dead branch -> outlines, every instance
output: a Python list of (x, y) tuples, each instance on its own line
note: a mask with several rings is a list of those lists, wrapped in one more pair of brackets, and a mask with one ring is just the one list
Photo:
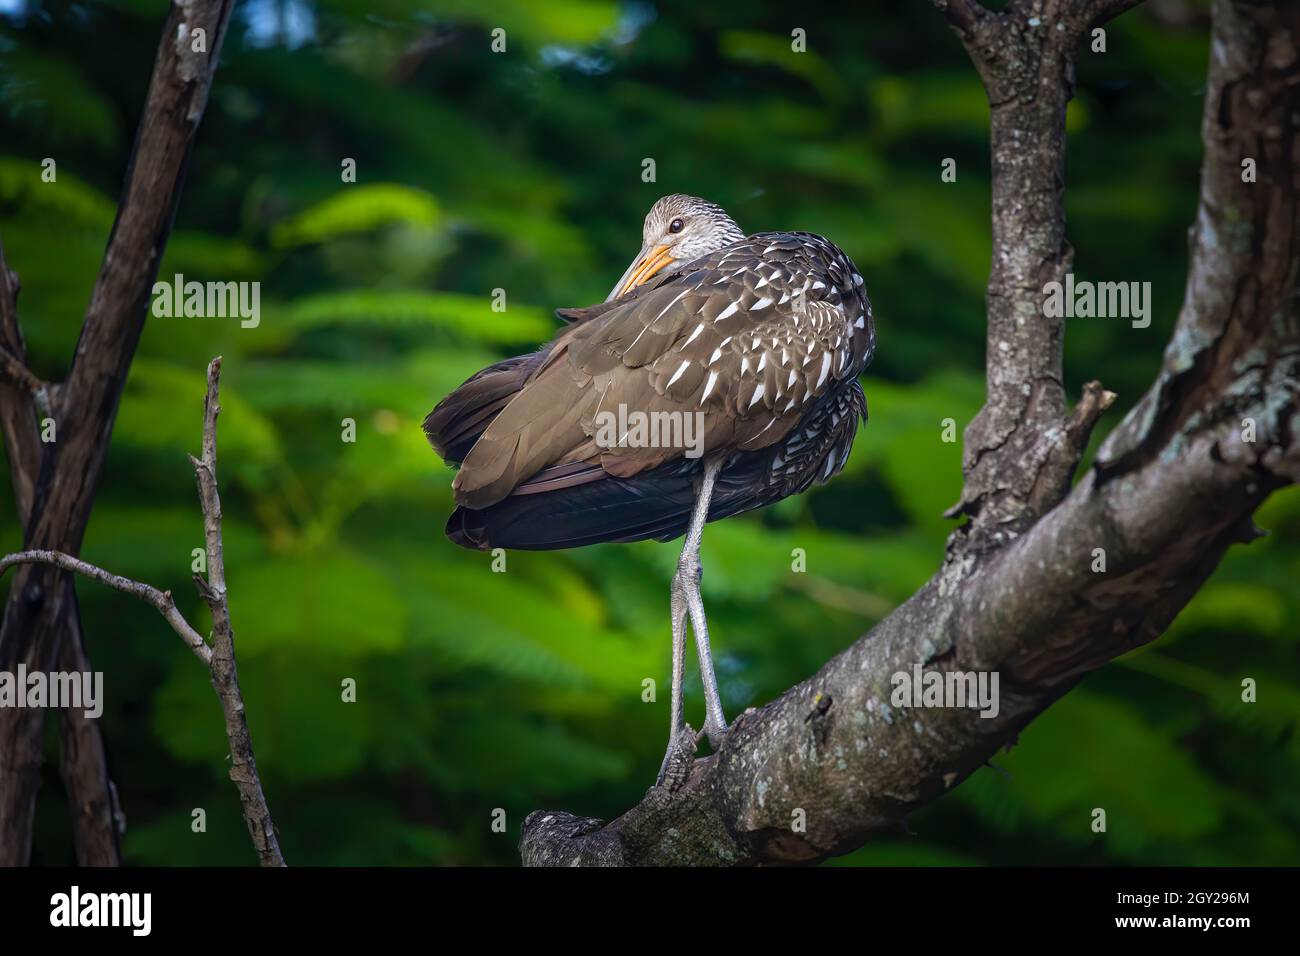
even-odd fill
[(211, 647), (176, 607), (171, 593), (112, 573), (73, 556), (58, 551), (30, 550), (0, 557), (0, 578), (12, 567), (25, 564), (45, 564), (73, 572), (151, 604), (208, 669), (224, 715), (232, 765), (229, 773), (239, 792), (245, 820), (262, 866), (284, 866), (284, 862), (258, 774), (238, 681), (224, 571), (221, 520), (222, 516), (216, 481), (216, 426), (219, 409), (220, 356), (208, 366), (201, 459), (190, 457), (197, 474), (208, 556), (206, 579), (195, 576), (201, 594), (211, 611), (213, 620), (213, 638)]
[[(94, 500), (122, 390), (146, 318), (149, 295), (164, 251), (233, 6), (233, 0), (177, 0), (169, 5), (119, 205), (66, 383), (33, 393), (0, 380), (0, 415), (27, 548), (77, 555)], [(51, 670), (63, 656), (62, 643), (70, 638), (84, 645), (78, 622), (71, 580), (64, 570), (44, 563), (23, 565), (15, 573), (0, 624), (0, 667), (11, 668), (22, 661), (31, 670)], [(0, 710), (0, 865), (20, 865), (29, 859), (41, 765), (44, 712), (39, 709)], [(16, 311), (17, 280), (0, 259), (0, 346), (18, 361), (26, 362)], [(102, 758), (62, 767), (74, 804), (102, 804), (114, 789), (107, 776), (83, 777), (107, 764)], [(98, 846), (95, 862), (116, 862), (114, 834), (106, 831), (76, 834), (76, 846)], [(48, 445), (40, 441), (38, 418), (53, 419), (59, 438)], [(74, 826), (88, 826), (107, 817), (74, 814)], [(84, 725), (87, 745), (98, 734), (94, 723)], [(74, 657), (85, 658), (83, 645)]]
[(271, 817), (258, 775), (239, 685), (234, 649), (234, 641), (227, 595), (221, 527), (222, 512), (217, 483), (217, 453), (216, 426), (219, 413), (219, 382), (221, 357), (213, 358), (208, 368), (201, 458), (189, 457), (195, 469), (204, 522), (207, 557), (207, 578), (199, 590), (211, 612), (213, 624), (211, 666), (212, 681), (222, 707), (231, 753), (230, 776), (239, 790), (245, 820), (263, 866), (284, 865)]
[(0, 577), (12, 567), (23, 564), (43, 563), (80, 574), (115, 590), (136, 597), (155, 607), (173, 629), (205, 664), (210, 664), (211, 651), (203, 637), (188, 624), (176, 607), (170, 591), (162, 591), (149, 585), (116, 575), (62, 552), (43, 550), (31, 550), (0, 556)]

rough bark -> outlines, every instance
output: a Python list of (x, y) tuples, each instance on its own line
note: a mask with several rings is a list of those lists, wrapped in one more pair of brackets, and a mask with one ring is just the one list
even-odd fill
[(1067, 404), (1062, 377), (1064, 320), (1043, 315), (1043, 289), (1048, 282), (1061, 282), (1072, 266), (1073, 252), (1065, 236), (1065, 110), (1074, 93), (1076, 52), (1090, 29), (1139, 0), (1043, 0), (1015, 3), (996, 15), (971, 0), (935, 0), (961, 38), (983, 81), (990, 105), (993, 254), (987, 291), (986, 403), (964, 432), (964, 486), (961, 500), (949, 510), (949, 516), (970, 515), (968, 546), (997, 547), (1013, 539), (1058, 501), (1068, 487), (1082, 451), (1062, 429)]
[[(10, 463), (16, 515), (25, 526), (35, 492), (35, 482), (39, 474), (43, 452), (37, 416), (37, 389), (32, 388), (31, 380), (35, 378), (27, 369), (25, 345), (18, 316), (19, 276), (9, 268), (0, 243), (0, 355), (4, 359), (0, 364), (0, 435), (5, 443), (6, 455)], [(15, 365), (26, 375), (12, 371)], [(48, 403), (48, 387), (44, 399)]]
[[(1155, 639), (1204, 582), (1230, 545), (1256, 536), (1251, 514), (1272, 490), (1300, 479), (1300, 316), (1298, 272), (1300, 136), (1300, 10), (1289, 5), (1217, 0), (1202, 133), (1205, 158), (1184, 303), (1157, 382), (1103, 445), (1095, 466), (1069, 488), (1090, 424), (1109, 401), (1094, 383), (1067, 420), (1059, 370), (1064, 328), (1041, 314), (1043, 285), (1069, 268), (1061, 206), (1064, 109), (1073, 75), (1072, 54), (1088, 28), (1132, 2), (1016, 2), (997, 15), (968, 0), (936, 0), (966, 44), (990, 91), (994, 161), (994, 258), (989, 282), (988, 404), (967, 430), (966, 487), (959, 509), (971, 519), (951, 537), (943, 566), (918, 593), (813, 676), (759, 710), (741, 714), (719, 752), (682, 769), (677, 786), (652, 788), (641, 803), (610, 823), (557, 811), (533, 813), (523, 824), (523, 862), (536, 865), (745, 864), (806, 863), (851, 850), (958, 784), (1084, 675), (1127, 650)], [(920, 663), (928, 671), (998, 671), (1001, 711), (991, 720), (965, 708), (892, 710), (891, 677)], [(1243, 183), (1241, 161), (1256, 158), (1259, 182)], [(1096, 548), (1105, 550), (1106, 571), (1092, 571)], [(1256, 441), (1243, 441), (1244, 419), (1255, 423)], [(796, 810), (803, 810), (806, 830), (791, 827)]]
[[(43, 462), (45, 445), (40, 441), (40, 418), (50, 416), (50, 388), (27, 368), (27, 359), (17, 308), (19, 277), (9, 269), (0, 246), (0, 434), (4, 439), (11, 472), (16, 518), (26, 528)], [(111, 866), (120, 864), (119, 841), (123, 820), (116, 802), (116, 789), (110, 778), (106, 749), (97, 723), (76, 710), (60, 711), (60, 768), (72, 817), (75, 857), (81, 866)], [(81, 638), (82, 628), (74, 593), (68, 596), (58, 669), (69, 672), (90, 670)]]
[[(207, 578), (195, 573), (194, 581), (211, 612), (214, 624), (211, 647), (180, 613), (170, 592), (111, 573), (63, 552), (47, 550), (29, 550), (0, 557), (0, 578), (11, 568), (35, 565), (49, 566), (80, 574), (109, 587), (152, 604), (208, 670), (224, 715), (231, 762), (230, 776), (240, 795), (244, 817), (262, 866), (285, 866), (257, 770), (237, 675), (233, 634), (225, 582), (221, 508), (216, 477), (217, 453), (216, 429), (219, 412), (219, 382), (221, 358), (217, 356), (208, 366), (201, 458), (189, 457), (196, 473), (208, 555)], [(121, 830), (122, 815), (110, 782), (107, 803), (73, 803), (74, 813), (91, 820), (86, 829), (92, 835), (107, 825), (111, 834)], [(90, 723), (83, 718), (80, 724), (69, 719), (64, 725), (65, 767), (77, 768), (96, 759), (96, 754), (83, 751), (82, 725)], [(103, 850), (100, 845), (84, 846), (78, 843), (78, 859), (92, 864)], [(64, 643), (65, 656), (76, 645)], [(86, 773), (102, 772), (102, 768), (91, 766)]]
[[(180, 0), (170, 6), (119, 207), (66, 382), (49, 388), (47, 397), (34, 393), (13, 375), (0, 389), (0, 414), (20, 513), (25, 515), (24, 547), (78, 553), (101, 473), (120, 396), (146, 316), (148, 299), (168, 235), (234, 0)], [(0, 669), (13, 670), (21, 660), (31, 670), (51, 670), (62, 657), (64, 640), (83, 641), (76, 624), (75, 597), (68, 575), (48, 565), (29, 565), (17, 570), (0, 623)], [(30, 856), (36, 794), (39, 786), (44, 713), (39, 709), (0, 709), (0, 865), (23, 864)], [(64, 776), (76, 805), (99, 806), (113, 794), (104, 759), (68, 760), (65, 753)], [(81, 862), (116, 862), (115, 841), (102, 813), (73, 813), (77, 847), (97, 846), (96, 857)], [(0, 347), (10, 356), (24, 360), (14, 301), (16, 280), (0, 263)], [(56, 423), (57, 441), (41, 445), (34, 423), (41, 404)], [(68, 727), (64, 737), (103, 751), (93, 724)], [(205, 52), (194, 52), (195, 31), (203, 28)], [(84, 659), (84, 647), (72, 659)]]
[[(116, 866), (121, 864), (120, 838), (125, 828), (125, 817), (119, 806), (116, 787), (111, 778), (107, 752), (97, 721), (86, 716), (83, 710), (72, 708), (59, 711), (60, 745), (60, 772), (66, 793), (71, 819), (76, 862), (81, 866)], [(81, 639), (83, 629), (75, 596), (63, 621), (66, 630), (62, 640), (58, 669), (66, 673), (88, 672), (92, 670)]]

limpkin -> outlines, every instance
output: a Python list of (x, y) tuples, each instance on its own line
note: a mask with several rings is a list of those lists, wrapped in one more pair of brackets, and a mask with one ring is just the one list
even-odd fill
[[(694, 631), (705, 698), (704, 732), (716, 750), (727, 730), (714, 672), (700, 588), (699, 550), (704, 523), (767, 505), (826, 481), (842, 469), (867, 406), (858, 378), (873, 354), (874, 324), (862, 277), (842, 249), (818, 235), (802, 232), (761, 233), (746, 237), (722, 207), (695, 197), (674, 194), (657, 200), (644, 220), (642, 249), (602, 305), (556, 311), (568, 324), (542, 349), (497, 363), (471, 377), (427, 415), (423, 429), (440, 457), (459, 468), (453, 483), (456, 504), (445, 531), (455, 543), (474, 549), (560, 549), (600, 543), (686, 537), (671, 588), (672, 678), (670, 741), (660, 780), (675, 749), (687, 743), (682, 698), (686, 616)], [(701, 439), (690, 449), (682, 442), (611, 441), (599, 425), (633, 420), (632, 414), (680, 416), (699, 425)]]

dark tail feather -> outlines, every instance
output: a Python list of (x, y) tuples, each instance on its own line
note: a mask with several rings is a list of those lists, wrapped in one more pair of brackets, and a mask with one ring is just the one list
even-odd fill
[[(554, 490), (516, 494), (484, 509), (456, 508), (447, 522), (446, 533), (454, 543), (472, 549), (556, 550), (604, 542), (627, 542), (650, 539), (668, 541), (685, 533), (693, 509), (698, 461), (675, 463), (626, 479), (609, 476)], [(780, 495), (765, 493), (762, 485), (752, 480), (754, 468), (771, 455), (765, 452), (738, 458), (716, 485), (708, 519), (712, 521), (761, 507)]]
[(448, 463), (459, 463), (495, 417), (524, 385), (550, 353), (550, 345), (536, 352), (507, 359), (477, 373), (439, 403), (427, 416), (423, 425), (426, 436), (437, 453)]
[(458, 506), (447, 521), (446, 532), (450, 540), (464, 547), (485, 550), (499, 547), (524, 550), (548, 550), (568, 548), (609, 541), (633, 541), (651, 538), (671, 539), (685, 531), (693, 500), (693, 483), (689, 476), (651, 478), (639, 476), (629, 479), (607, 478), (597, 481), (547, 492), (513, 495), (487, 508), (475, 510)]

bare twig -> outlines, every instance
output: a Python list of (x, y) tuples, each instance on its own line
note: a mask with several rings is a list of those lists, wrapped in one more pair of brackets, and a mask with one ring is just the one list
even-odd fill
[(174, 603), (171, 593), (112, 573), (66, 553), (42, 549), (30, 550), (0, 557), (0, 578), (9, 568), (22, 564), (47, 564), (88, 577), (115, 590), (138, 598), (154, 606), (208, 669), (224, 715), (231, 759), (230, 775), (239, 792), (245, 820), (259, 858), (263, 866), (284, 866), (284, 862), (258, 774), (237, 675), (224, 572), (220, 503), (216, 479), (216, 424), (219, 411), (219, 379), (221, 359), (217, 356), (208, 367), (201, 459), (189, 458), (196, 468), (208, 556), (208, 578), (195, 577), (200, 593), (212, 612), (213, 638), (211, 647), (183, 616)]
[(140, 599), (153, 606), (205, 665), (210, 664), (211, 650), (202, 637), (184, 618), (176, 607), (170, 591), (162, 591), (152, 586), (117, 575), (63, 552), (37, 549), (0, 556), (0, 577), (15, 565), (39, 563), (51, 565), (83, 575), (113, 589)]
[(1104, 388), (1099, 381), (1093, 380), (1085, 384), (1082, 398), (1076, 406), (1066, 426), (1067, 433), (1080, 450), (1085, 446), (1093, 428), (1104, 412), (1112, 406), (1117, 397), (1115, 393)]
[(231, 753), (230, 776), (239, 790), (245, 820), (262, 866), (283, 866), (284, 862), (258, 775), (239, 685), (226, 587), (221, 526), (222, 513), (216, 478), (217, 460), (216, 424), (220, 412), (219, 397), (220, 357), (215, 357), (208, 367), (201, 458), (189, 457), (195, 469), (203, 514), (207, 552), (207, 578), (199, 590), (210, 609), (213, 622), (211, 673), (214, 687), (222, 706)]
[(33, 396), (46, 390), (48, 385), (28, 369), (27, 365), (0, 345), (0, 373)]

